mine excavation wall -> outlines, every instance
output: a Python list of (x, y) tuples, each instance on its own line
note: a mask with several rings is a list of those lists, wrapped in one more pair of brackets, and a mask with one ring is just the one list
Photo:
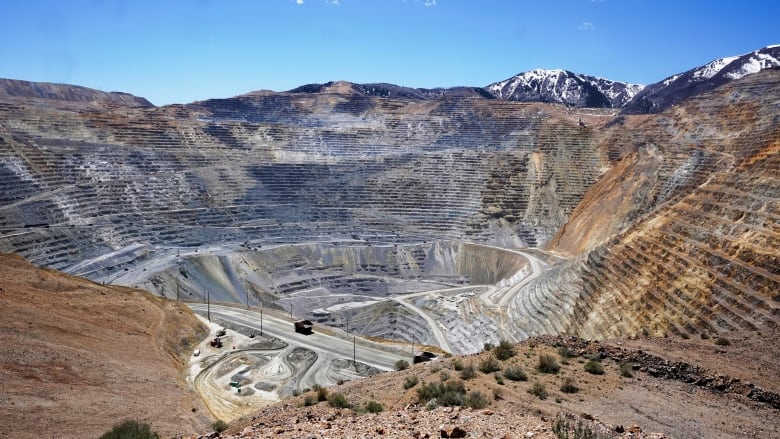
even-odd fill
[[(752, 330), (780, 325), (780, 267), (778, 263), (780, 204), (780, 125), (777, 92), (780, 88), (780, 70), (756, 74), (687, 101), (656, 117), (640, 120), (631, 127), (633, 141), (641, 143), (646, 152), (632, 152), (618, 159), (632, 162), (627, 166), (616, 166), (604, 178), (625, 197), (633, 197), (634, 205), (613, 209), (618, 203), (600, 181), (585, 196), (585, 202), (576, 209), (570, 222), (553, 241), (553, 248), (564, 253), (576, 253), (598, 242), (594, 249), (570, 260), (543, 279), (537, 279), (514, 305), (531, 313), (549, 314), (557, 308), (555, 329), (549, 325), (540, 332), (566, 332), (591, 338), (646, 334), (656, 335), (711, 336), (723, 331)], [(610, 217), (607, 212), (624, 212)]]
[[(303, 313), (339, 302), (322, 292), (361, 296), (350, 300), (364, 300), (369, 296), (380, 299), (391, 294), (415, 292), (466, 285), (495, 284), (513, 277), (529, 264), (524, 256), (511, 251), (479, 245), (454, 242), (437, 242), (411, 245), (368, 246), (351, 243), (329, 244), (302, 244), (282, 246), (256, 251), (242, 251), (220, 255), (193, 255), (179, 258), (175, 265), (146, 270), (142, 282), (150, 290), (171, 298), (179, 288), (180, 299), (201, 301), (208, 290), (211, 300), (244, 303), (249, 299), (251, 305), (275, 306), (287, 310), (278, 300), (303, 294), (309, 300), (296, 302), (296, 309)], [(313, 289), (320, 290), (315, 300), (300, 292)]]
[[(660, 114), (619, 116), (605, 111), (462, 97), (423, 100), (368, 97), (351, 91), (308, 93), (261, 93), (158, 108), (131, 107), (115, 103), (85, 103), (0, 97), (0, 251), (18, 253), (36, 263), (101, 280), (167, 284), (161, 293), (170, 297), (176, 279), (188, 285), (194, 298), (205, 285), (233, 302), (254, 294), (258, 301), (288, 305), (294, 300), (322, 309), (338, 304), (321, 292), (355, 289), (381, 295), (419, 291), (419, 278), (434, 276), (439, 285), (498, 282), (519, 265), (486, 249), (463, 251), (460, 242), (512, 248), (537, 247), (565, 258), (512, 293), (505, 330), (514, 338), (537, 333), (571, 333), (593, 338), (643, 333), (695, 335), (780, 324), (779, 229), (780, 70), (774, 69), (748, 76), (682, 102)], [(352, 242), (358, 250), (316, 248), (275, 250), (292, 244), (327, 241)], [(179, 253), (202, 256), (201, 262), (187, 261), (188, 279), (176, 272), (170, 258)], [(274, 250), (281, 263), (248, 253)], [(242, 264), (235, 249), (247, 253)]]
[[(214, 244), (251, 242), (254, 247), (300, 242), (355, 238), (374, 243), (394, 243), (453, 240), (519, 247), (545, 245), (567, 220), (587, 190), (610, 165), (605, 153), (594, 147), (594, 132), (578, 125), (576, 111), (549, 105), (516, 103), (476, 98), (445, 98), (434, 100), (389, 99), (337, 93), (301, 94), (270, 93), (156, 108), (127, 107), (115, 104), (28, 101), (10, 97), (0, 98), (0, 251), (17, 252), (36, 263), (101, 280), (110, 279), (140, 262), (129, 260), (93, 264), (89, 270), (76, 271), (110, 253), (135, 245), (198, 249)], [(597, 110), (593, 120), (607, 120)]]

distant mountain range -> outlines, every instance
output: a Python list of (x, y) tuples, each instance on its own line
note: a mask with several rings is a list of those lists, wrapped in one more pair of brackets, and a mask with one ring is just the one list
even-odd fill
[(154, 105), (144, 98), (121, 92), (105, 92), (81, 86), (7, 79), (0, 78), (0, 97), (17, 97), (79, 102), (99, 101), (135, 107), (151, 107)]
[[(728, 82), (765, 69), (780, 68), (780, 45), (773, 45), (742, 55), (717, 59), (707, 64), (667, 78), (659, 82), (647, 86), (616, 81), (560, 70), (535, 69), (483, 87), (423, 88), (413, 88), (384, 83), (357, 84), (345, 82), (330, 82), (322, 84), (306, 84), (286, 93), (312, 93), (335, 92), (387, 98), (428, 100), (446, 97), (476, 97), (524, 102), (539, 102), (556, 103), (574, 107), (619, 108), (625, 113), (635, 114), (659, 112), (691, 96), (711, 90)], [(104, 92), (79, 86), (0, 79), (0, 96), (23, 97), (74, 101), (100, 101), (132, 106), (153, 106), (150, 102), (143, 98), (120, 92)]]
[(631, 100), (623, 106), (623, 112), (635, 114), (659, 112), (687, 98), (716, 88), (726, 83), (763, 70), (773, 68), (780, 68), (780, 45), (773, 45), (742, 55), (717, 59), (707, 64), (667, 78), (659, 82), (645, 87)]
[(557, 103), (580, 107), (621, 108), (645, 87), (642, 85), (617, 82), (601, 78), (578, 74), (565, 70), (553, 70), (537, 69), (527, 72), (521, 73), (505, 80), (491, 84), (485, 87), (492, 95), (500, 99), (525, 102), (544, 102)]

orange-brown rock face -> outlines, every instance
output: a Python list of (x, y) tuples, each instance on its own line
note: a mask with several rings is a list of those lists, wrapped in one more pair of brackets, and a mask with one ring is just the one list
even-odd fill
[[(651, 143), (655, 152), (642, 158), (641, 148), (620, 161), (586, 195), (569, 222), (553, 240), (553, 249), (574, 255), (592, 249), (584, 263), (574, 268), (576, 281), (568, 286), (581, 295), (580, 308), (569, 322), (569, 330), (594, 338), (649, 332), (655, 334), (675, 333), (684, 335), (777, 326), (780, 321), (780, 289), (778, 217), (780, 185), (778, 178), (778, 107), (776, 92), (780, 84), (778, 72), (770, 72), (689, 100), (654, 119), (641, 122), (631, 131), (644, 142)], [(642, 203), (629, 202), (625, 199), (646, 200)]]

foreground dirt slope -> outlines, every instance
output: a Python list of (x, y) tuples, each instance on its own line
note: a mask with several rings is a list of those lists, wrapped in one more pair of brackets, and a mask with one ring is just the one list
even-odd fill
[[(237, 422), (220, 438), (313, 437), (443, 437), (441, 430), (461, 429), (467, 437), (541, 438), (556, 437), (554, 430), (562, 418), (574, 427), (579, 422), (604, 438), (731, 438), (780, 437), (780, 396), (777, 392), (777, 378), (780, 368), (773, 359), (778, 349), (778, 331), (765, 329), (760, 332), (723, 334), (719, 339), (654, 338), (627, 340), (588, 341), (568, 336), (550, 336), (534, 337), (515, 346), (516, 356), (498, 362), (498, 369), (487, 373), (479, 369), (495, 351), (419, 364), (405, 370), (347, 383), (328, 389), (329, 394), (341, 393), (357, 411), (330, 408), (327, 402), (318, 403), (315, 391), (268, 408)], [(480, 409), (440, 407), (430, 411), (419, 404), (418, 391), (424, 384), (442, 382), (463, 382), (467, 392), (478, 392), (485, 397), (487, 405)], [(551, 355), (560, 367), (558, 374), (542, 373), (537, 370), (540, 355)], [(522, 368), (528, 375), (527, 381), (514, 381), (504, 376), (510, 366)], [(385, 408), (381, 414), (359, 414), (369, 401), (378, 401)], [(584, 367), (594, 357), (603, 366), (604, 374), (591, 374)], [(544, 400), (528, 393), (537, 383), (544, 386), (548, 395)], [(473, 377), (464, 379), (457, 363), (476, 369)], [(563, 392), (560, 387), (568, 379), (579, 389), (574, 393)], [(418, 378), (418, 384), (407, 385), (412, 376)], [(307, 396), (314, 405), (305, 408), (304, 401)]]
[(150, 423), (155, 430), (168, 436), (205, 430), (210, 420), (197, 395), (187, 389), (182, 379), (182, 355), (189, 355), (191, 345), (203, 336), (205, 329), (185, 306), (137, 290), (104, 286), (52, 271), (39, 269), (17, 256), (0, 254), (0, 384), (0, 437), (17, 438), (80, 438), (97, 437), (122, 420), (133, 419)]

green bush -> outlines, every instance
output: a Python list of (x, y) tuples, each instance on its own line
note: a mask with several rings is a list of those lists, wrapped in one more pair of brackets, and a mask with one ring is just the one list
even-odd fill
[(225, 421), (221, 420), (216, 420), (213, 424), (212, 426), (215, 432), (223, 432), (228, 429), (229, 426)]
[(495, 357), (491, 355), (481, 361), (479, 365), (479, 370), (483, 373), (487, 374), (501, 370), (501, 367), (499, 361)]
[(466, 380), (472, 379), (472, 378), (476, 377), (476, 371), (474, 365), (470, 363), (464, 367), (460, 372), (460, 375), (461, 379)]
[(560, 367), (553, 356), (548, 354), (539, 354), (537, 368), (540, 372), (544, 373), (557, 374), (560, 369)]
[(350, 408), (351, 405), (344, 395), (340, 393), (334, 393), (329, 395), (327, 399), (328, 403), (331, 407), (338, 408)]
[(565, 378), (560, 388), (561, 391), (565, 393), (575, 393), (579, 391), (579, 389), (575, 384), (573, 378), (569, 377), (568, 377), (566, 378)]
[(498, 360), (503, 361), (508, 359), (516, 355), (516, 352), (513, 346), (508, 340), (502, 339), (499, 344), (495, 349), (494, 354)]
[(453, 369), (456, 371), (462, 371), (464, 367), (464, 366), (461, 360), (457, 359), (456, 359), (452, 361)]
[(307, 407), (310, 406), (314, 405), (315, 403), (314, 397), (310, 395), (306, 395), (304, 398), (303, 403), (303, 405)]
[(503, 370), (503, 376), (508, 379), (514, 381), (527, 381), (528, 377), (525, 371), (519, 366), (509, 366)]
[(395, 370), (397, 371), (401, 371), (406, 369), (410, 367), (409, 361), (401, 359), (403, 360), (398, 360), (395, 364)]
[(489, 351), (493, 349), (494, 347), (492, 343), (486, 342), (483, 346), (483, 351)]
[(632, 367), (629, 363), (625, 363), (625, 362), (620, 364), (620, 375), (627, 378), (632, 378), (633, 376)]
[(541, 382), (537, 381), (528, 389), (528, 393), (536, 396), (540, 399), (543, 400), (547, 398), (548, 394), (544, 385)]
[(727, 338), (723, 337), (718, 337), (715, 342), (716, 345), (723, 346), (728, 346), (732, 343)]
[(493, 374), (497, 384), (502, 385), (506, 384), (505, 383), (504, 378), (500, 373)]
[(405, 390), (407, 390), (413, 387), (419, 383), (419, 380), (417, 376), (413, 375), (411, 375), (405, 379), (403, 386)]
[(319, 385), (315, 385), (315, 389), (317, 393), (317, 401), (322, 402), (322, 401), (326, 401), (328, 397), (328, 391), (326, 388)]
[(378, 413), (383, 411), (383, 407), (382, 404), (376, 401), (370, 400), (365, 406), (365, 410), (370, 413)]
[(464, 405), (473, 409), (481, 409), (487, 407), (488, 401), (480, 392), (476, 391), (472, 391), (467, 396), (464, 401)]
[(594, 360), (590, 360), (585, 364), (584, 368), (586, 372), (597, 375), (601, 375), (604, 374), (604, 369), (602, 365), (599, 361)]
[(448, 372), (444, 371), (443, 370), (440, 374), (440, 381), (444, 382), (448, 380), (449, 380), (450, 376)]
[(438, 406), (458, 406), (463, 405), (464, 397), (466, 392), (464, 383), (461, 381), (451, 381), (446, 382), (432, 383), (427, 383), (423, 382), (417, 390), (418, 396), (418, 403), (425, 404), (435, 399)]
[(112, 430), (100, 436), (100, 439), (160, 439), (160, 435), (152, 431), (150, 426), (145, 423), (141, 423), (131, 420), (129, 420), (115, 426)]

